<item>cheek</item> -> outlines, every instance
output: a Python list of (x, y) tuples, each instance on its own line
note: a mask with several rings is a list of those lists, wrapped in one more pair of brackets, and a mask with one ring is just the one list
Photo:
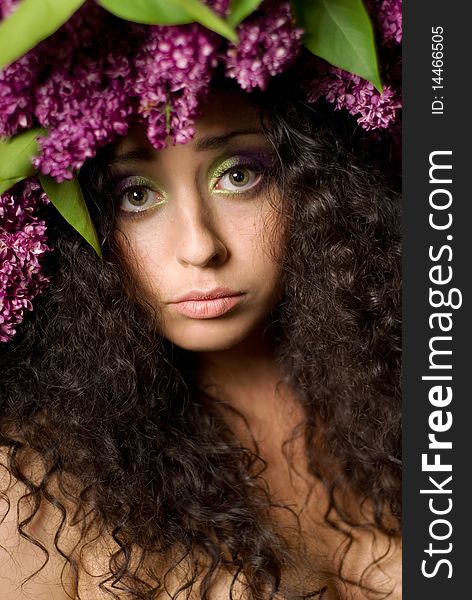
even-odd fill
[(138, 294), (143, 293), (149, 298), (158, 298), (164, 282), (164, 277), (165, 272), (162, 266), (162, 254), (156, 246), (156, 237), (147, 235), (145, 231), (129, 228), (126, 232), (118, 229), (115, 234), (115, 240), (122, 263), (129, 274), (132, 282), (138, 289)]
[(269, 308), (273, 309), (283, 294), (283, 271), (282, 266), (286, 245), (286, 222), (278, 209), (271, 207), (264, 221), (264, 228), (261, 247), (263, 248), (263, 266), (264, 270), (263, 277), (267, 278), (267, 285), (269, 289)]
[(285, 246), (285, 227), (281, 216), (276, 208), (269, 205), (262, 209), (260, 214), (254, 223), (254, 236), (253, 240), (254, 254), (259, 262), (266, 265), (270, 270), (278, 270), (281, 259)]
[(244, 264), (243, 268), (259, 290), (259, 298), (264, 306), (269, 301), (272, 309), (273, 302), (279, 298), (281, 291), (282, 256), (285, 246), (285, 238), (283, 222), (277, 210), (269, 205), (260, 209), (252, 221), (250, 230), (246, 227), (246, 235), (239, 238), (240, 249), (239, 256), (243, 258)]

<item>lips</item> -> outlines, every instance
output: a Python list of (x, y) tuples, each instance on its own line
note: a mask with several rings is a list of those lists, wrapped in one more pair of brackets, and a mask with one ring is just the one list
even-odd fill
[(244, 294), (227, 288), (218, 288), (207, 292), (195, 290), (191, 291), (169, 303), (169, 306), (178, 313), (189, 318), (198, 319), (209, 319), (218, 317), (227, 313), (240, 303)]

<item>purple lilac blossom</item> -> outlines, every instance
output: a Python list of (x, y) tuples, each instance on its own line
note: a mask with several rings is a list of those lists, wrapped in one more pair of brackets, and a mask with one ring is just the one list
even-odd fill
[(134, 64), (137, 75), (134, 87), (134, 92), (139, 100), (138, 111), (146, 125), (148, 139), (156, 149), (163, 148), (167, 134), (173, 138), (174, 143), (183, 143), (192, 138), (194, 131), (194, 121), (199, 100), (208, 90), (213, 71), (217, 64), (216, 57), (220, 42), (219, 37), (197, 24), (169, 28), (164, 26), (155, 26), (144, 31), (143, 35), (147, 33), (147, 38), (139, 51)]
[(33, 123), (34, 89), (38, 79), (40, 62), (36, 51), (31, 51), (8, 67), (0, 72), (0, 137), (14, 135), (22, 130), (32, 127)]
[(19, 0), (0, 0), (0, 20), (2, 20), (8, 17), (18, 5), (19, 4)]
[(385, 39), (391, 41), (401, 44), (402, 40), (402, 0), (384, 0), (381, 5), (378, 15), (378, 19), (384, 32)]
[(46, 224), (35, 215), (36, 208), (42, 203), (47, 203), (48, 199), (37, 182), (30, 179), (7, 193), (0, 196), (0, 342), (8, 342), (16, 334), (16, 326), (23, 321), (25, 311), (32, 311), (32, 300), (46, 288), (48, 280), (41, 271), (41, 263), (44, 255), (49, 249), (46, 242)]
[(271, 77), (284, 71), (295, 59), (301, 47), (301, 39), (303, 32), (300, 28), (294, 28), (290, 6), (288, 2), (277, 3), (265, 2), (261, 7), (261, 12), (257, 12), (241, 23), (237, 30), (239, 41), (238, 46), (231, 46), (227, 51), (225, 59), (227, 76), (236, 79), (242, 89), (250, 91), (255, 88), (265, 89)]
[[(138, 52), (134, 60), (134, 68), (136, 76), (130, 95), (136, 97), (138, 105), (138, 113), (146, 128), (147, 136), (151, 144), (157, 149), (164, 147), (167, 136), (171, 136), (174, 143), (186, 143), (194, 136), (194, 123), (199, 103), (208, 92), (210, 81), (217, 63), (217, 53), (221, 44), (219, 36), (197, 24), (171, 27), (158, 26), (136, 29), (135, 33), (141, 34)], [(205, 3), (222, 16), (226, 15), (229, 5), (229, 0), (206, 0)]]
[(402, 0), (368, 0), (366, 3), (370, 13), (373, 17), (374, 21), (377, 25), (382, 38), (382, 43), (387, 46), (395, 44), (401, 44), (402, 38)]
[(46, 82), (37, 88), (35, 115), (39, 123), (50, 131), (49, 136), (39, 138), (40, 155), (33, 160), (33, 165), (43, 173), (53, 176), (59, 181), (72, 178), (75, 171), (81, 167), (87, 158), (93, 157), (99, 147), (126, 133), (128, 128), (128, 118), (132, 111), (132, 106), (128, 98), (128, 91), (130, 69), (129, 62), (123, 55), (115, 57), (111, 54), (103, 58), (82, 60), (72, 72), (58, 68)]
[(357, 76), (315, 59), (317, 63), (317, 75), (308, 82), (307, 90), (308, 102), (314, 102), (323, 96), (328, 101), (334, 104), (336, 110), (347, 109), (351, 115), (358, 116), (357, 121), (365, 130), (388, 128), (395, 120), (397, 112), (402, 106), (397, 92), (388, 85), (384, 85), (382, 93), (378, 92), (371, 83)]
[[(71, 179), (87, 158), (94, 156), (98, 148), (127, 133), (129, 117), (133, 109), (129, 94), (133, 79), (128, 58), (127, 36), (123, 34), (124, 25), (118, 21), (108, 22), (114, 18), (93, 2), (89, 1), (45, 44), (50, 58), (50, 75), (35, 89), (35, 117), (38, 123), (49, 131), (48, 135), (39, 139), (40, 153), (33, 161), (33, 165), (43, 173), (54, 177), (58, 181)], [(105, 28), (110, 32), (106, 37), (99, 34)]]

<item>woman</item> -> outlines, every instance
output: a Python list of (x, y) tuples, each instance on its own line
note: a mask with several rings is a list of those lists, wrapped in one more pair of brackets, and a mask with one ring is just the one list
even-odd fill
[(182, 145), (153, 149), (141, 124), (134, 124), (125, 136), (84, 165), (80, 177), (104, 253), (103, 263), (79, 236), (67, 231), (50, 207), (45, 207), (54, 252), (47, 266), (51, 283), (2, 355), (1, 436), (4, 466), (1, 580), (8, 598), (165, 598), (170, 597), (219, 598), (399, 598), (399, 434), (399, 231), (397, 194), (371, 158), (365, 144), (342, 117), (333, 118), (324, 105), (307, 105), (286, 79), (275, 80), (266, 94), (245, 94), (216, 77), (202, 107), (194, 138)]

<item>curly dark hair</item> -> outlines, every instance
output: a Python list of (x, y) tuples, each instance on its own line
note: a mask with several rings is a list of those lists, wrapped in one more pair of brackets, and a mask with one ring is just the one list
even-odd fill
[[(273, 502), (263, 480), (264, 466), (256, 451), (239, 445), (214, 402), (199, 390), (192, 375), (192, 356), (160, 336), (123, 267), (113, 241), (114, 205), (107, 187), (107, 150), (83, 169), (81, 177), (105, 253), (104, 261), (47, 207), (53, 252), (47, 260), (52, 283), (20, 328), (15, 340), (1, 349), (0, 446), (7, 447), (7, 470), (26, 486), (32, 512), (18, 524), (21, 534), (49, 555), (48, 551), (27, 527), (42, 503), (52, 503), (63, 516), (53, 543), (77, 575), (77, 560), (60, 547), (67, 517), (82, 524), (84, 538), (93, 523), (98, 535), (109, 532), (116, 545), (101, 585), (114, 598), (120, 589), (132, 598), (153, 599), (166, 587), (166, 577), (183, 563), (188, 567), (172, 596), (194, 589), (206, 600), (220, 568), (243, 578), (250, 596), (271, 598), (282, 589), (283, 570), (292, 560), (287, 543), (269, 518)], [(283, 372), (305, 410), (304, 441), (310, 470), (327, 488), (330, 500), (326, 521), (335, 509), (347, 525), (364, 525), (337, 503), (337, 489), (347, 489), (372, 506), (370, 525), (391, 537), (400, 535), (400, 244), (399, 201), (394, 174), (387, 177), (388, 145), (379, 140), (367, 144), (351, 120), (320, 104), (306, 105), (287, 84), (274, 87), (268, 94), (257, 97), (266, 134), (276, 151), (276, 164), (270, 174), (285, 200), (283, 210), (287, 225), (287, 244), (283, 262), (284, 295), (271, 317)], [(35, 479), (24, 466), (32, 450), (41, 459), (42, 475)], [(151, 556), (161, 556), (159, 569), (145, 559)]]

